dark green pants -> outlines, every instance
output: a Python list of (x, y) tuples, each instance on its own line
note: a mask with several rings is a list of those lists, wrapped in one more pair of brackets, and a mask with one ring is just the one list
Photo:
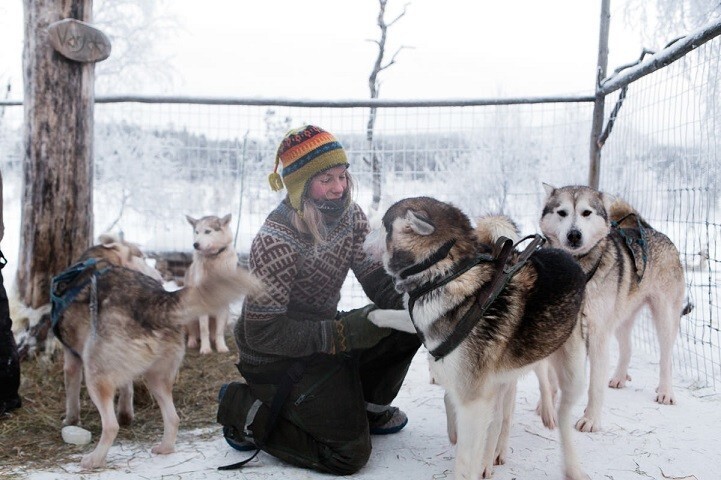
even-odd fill
[[(277, 424), (262, 446), (264, 451), (291, 464), (337, 475), (346, 475), (354, 473), (367, 463), (371, 450), (368, 420), (366, 414), (366, 402), (382, 405), (390, 404), (398, 393), (413, 358), (421, 343), (415, 335), (395, 331), (372, 348), (338, 356), (316, 355), (304, 359), (305, 371), (284, 404)], [(238, 368), (249, 384), (252, 395), (263, 403), (250, 427), (255, 438), (265, 438), (267, 420), (279, 380), (294, 360), (288, 360), (260, 366), (239, 364)], [(249, 405), (253, 399), (246, 399), (242, 404)], [(242, 431), (243, 425), (234, 426)]]

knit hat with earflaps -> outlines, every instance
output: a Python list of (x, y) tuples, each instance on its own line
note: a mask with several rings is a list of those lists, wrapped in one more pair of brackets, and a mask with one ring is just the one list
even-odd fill
[[(346, 154), (342, 146), (332, 134), (316, 126), (308, 125), (289, 131), (284, 137), (277, 151), (274, 171), (269, 176), (269, 182), (272, 189), (278, 191), (287, 188), (291, 205), (298, 212), (302, 214), (302, 198), (308, 186), (310, 179), (319, 173), (334, 167), (343, 165), (347, 167), (349, 165)], [(280, 163), (282, 167), (282, 177), (277, 171)]]

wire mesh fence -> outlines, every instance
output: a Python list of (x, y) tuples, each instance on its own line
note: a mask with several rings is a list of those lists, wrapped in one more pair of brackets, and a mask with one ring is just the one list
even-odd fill
[[(395, 201), (408, 196), (429, 195), (458, 205), (473, 219), (487, 213), (503, 212), (515, 218), (524, 234), (537, 232), (544, 194), (542, 181), (556, 186), (587, 183), (592, 100), (580, 98), (575, 102), (550, 99), (462, 104), (407, 102), (397, 105), (284, 102), (201, 101), (109, 99), (95, 104), (95, 234), (114, 230), (149, 251), (191, 251), (192, 232), (184, 217), (232, 213), (237, 249), (244, 253), (267, 215), (285, 195), (270, 190), (266, 176), (273, 170), (277, 144), (287, 129), (312, 122), (334, 133), (346, 148), (357, 188), (356, 199), (374, 221)], [(663, 69), (632, 83), (601, 157), (601, 189), (629, 200), (655, 228), (667, 234), (678, 246), (686, 268), (688, 296), (696, 308), (683, 320), (674, 358), (678, 369), (701, 388), (721, 389), (721, 339), (719, 335), (719, 201), (718, 120), (718, 66), (721, 41), (717, 38)], [(6, 187), (6, 222), (20, 221), (22, 106), (0, 106), (0, 160)], [(354, 308), (366, 302), (362, 289), (349, 276), (339, 308)], [(652, 324), (644, 313), (634, 333), (638, 345), (653, 350), (655, 343)], [(374, 209), (370, 160), (375, 153), (380, 158), (381, 198)], [(372, 145), (366, 138), (370, 107), (377, 109)], [(607, 113), (613, 108), (619, 92), (607, 97)]]
[[(721, 217), (719, 213), (721, 167), (718, 156), (720, 119), (719, 88), (719, 57), (721, 42), (718, 38), (693, 51), (669, 66), (637, 81), (630, 85), (612, 133), (604, 148), (600, 188), (621, 195), (635, 205), (652, 225), (669, 236), (679, 248), (685, 268), (688, 298), (696, 306), (692, 313), (682, 318), (680, 334), (674, 357), (676, 367), (688, 377), (697, 379), (699, 387), (711, 387), (717, 391), (721, 386), (721, 337), (719, 333), (720, 298), (718, 285), (720, 276), (718, 242), (721, 237)], [(655, 351), (657, 347), (654, 330), (646, 311), (640, 319), (635, 338), (642, 347)], [(614, 105), (617, 95), (608, 99), (608, 109)]]

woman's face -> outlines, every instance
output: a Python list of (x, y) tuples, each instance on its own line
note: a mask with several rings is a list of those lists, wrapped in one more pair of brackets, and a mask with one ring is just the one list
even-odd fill
[(338, 166), (329, 169), (315, 176), (311, 181), (308, 192), (309, 197), (314, 200), (337, 200), (343, 197), (343, 195), (348, 186), (346, 172), (347, 166)]

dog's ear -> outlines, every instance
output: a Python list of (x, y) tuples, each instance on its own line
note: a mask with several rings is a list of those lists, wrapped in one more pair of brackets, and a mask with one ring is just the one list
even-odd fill
[(113, 248), (114, 244), (120, 242), (118, 236), (111, 233), (102, 233), (98, 238), (99, 244), (107, 248)]
[(225, 226), (228, 225), (231, 220), (232, 216), (232, 214), (228, 214), (226, 215), (220, 219), (221, 225)]
[[(615, 196), (611, 194), (603, 192), (601, 192), (601, 198), (606, 212), (612, 212), (612, 209), (615, 202), (621, 199), (619, 199)], [(630, 205), (627, 207), (631, 208)]]
[(422, 236), (426, 236), (431, 234), (435, 231), (435, 227), (428, 218), (425, 212), (419, 211), (415, 212), (409, 209), (406, 213), (406, 219), (408, 222), (411, 229), (417, 234)]
[(191, 226), (195, 227), (198, 221), (198, 220), (188, 215), (186, 215), (186, 218), (189, 224), (191, 224)]
[(546, 196), (549, 197), (551, 196), (556, 188), (553, 186), (544, 182), (542, 182), (542, 184), (546, 193)]

